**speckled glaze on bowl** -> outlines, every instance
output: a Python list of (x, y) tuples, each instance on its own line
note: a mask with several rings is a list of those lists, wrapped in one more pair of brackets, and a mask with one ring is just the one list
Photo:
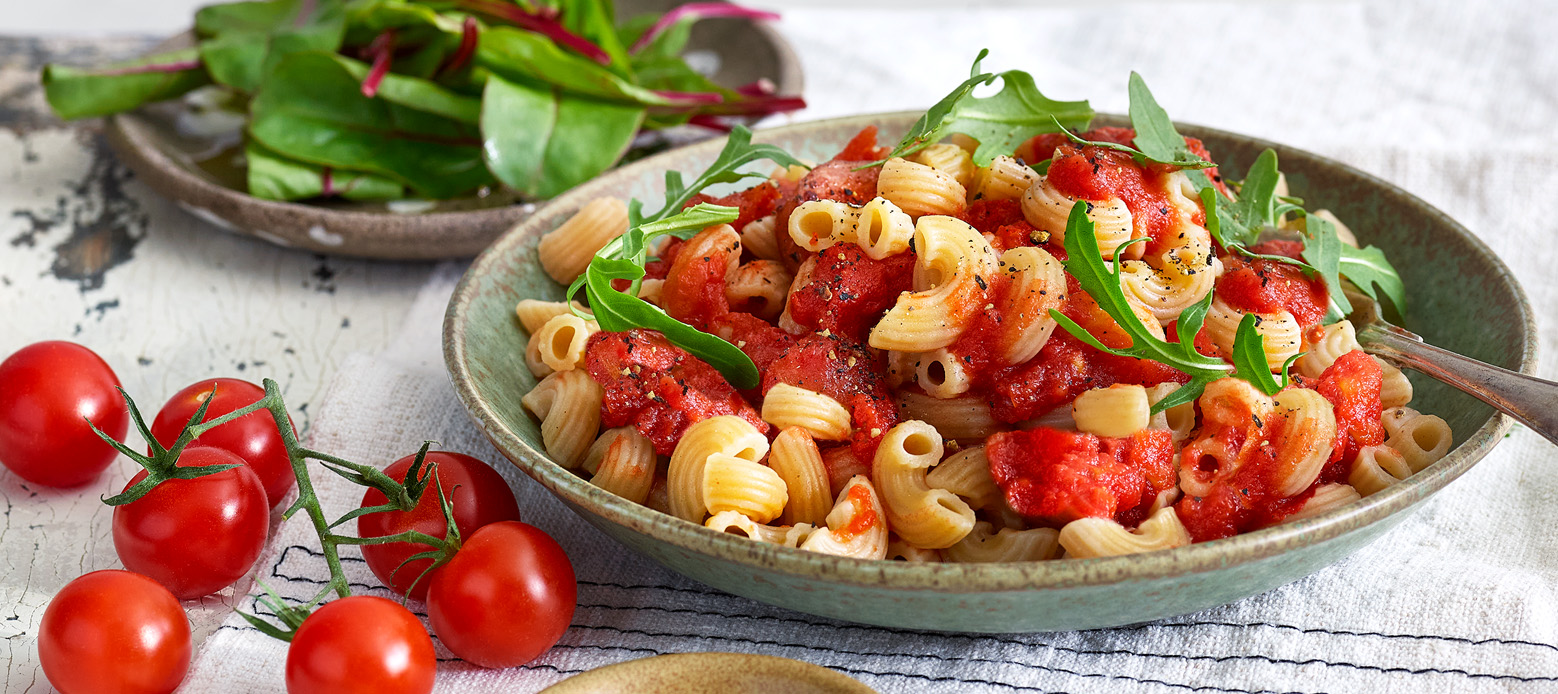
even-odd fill
[[(498, 241), (473, 264), (453, 294), (443, 329), (446, 363), (459, 396), (478, 426), (504, 454), (588, 521), (629, 547), (682, 574), (725, 591), (809, 613), (858, 622), (909, 628), (1000, 633), (1108, 627), (1184, 614), (1263, 592), (1328, 566), (1377, 538), (1405, 518), (1408, 511), (1469, 469), (1505, 436), (1511, 421), (1470, 397), (1413, 374), (1417, 409), (1445, 417), (1458, 443), (1445, 459), (1378, 494), (1317, 517), (1190, 547), (1123, 557), (1002, 564), (916, 564), (848, 559), (757, 543), (650, 510), (601, 490), (544, 458), (538, 426), (521, 407), (520, 399), (535, 383), (523, 364), (524, 336), (512, 308), (522, 298), (559, 299), (563, 291), (540, 270), (533, 250), (539, 238), (592, 198), (606, 195), (658, 200), (664, 170), (702, 171), (723, 144), (713, 141), (674, 151), (616, 170), (555, 200)], [(1434, 319), (1408, 324), (1430, 342), (1490, 363), (1529, 373), (1534, 370), (1536, 332), (1530, 305), (1506, 266), (1470, 232), (1434, 208), (1384, 181), (1336, 162), (1280, 145), (1206, 128), (1182, 126), (1184, 133), (1201, 138), (1229, 171), (1242, 172), (1266, 146), (1276, 150), (1292, 189), (1312, 205), (1331, 209), (1366, 241), (1386, 249), (1409, 287), (1412, 315)], [(826, 160), (863, 126), (877, 124), (890, 142), (919, 115), (898, 112), (802, 124), (760, 133), (756, 140), (777, 143), (803, 159)]]
[[(237, 142), (237, 131), (215, 137), (181, 135), (179, 125), (183, 110), (176, 101), (109, 116), (104, 123), (105, 137), (123, 162), (154, 191), (176, 201), (181, 208), (227, 232), (259, 238), (274, 244), (324, 254), (395, 260), (423, 260), (472, 257), (537, 208), (537, 203), (517, 202), (507, 193), (401, 206), (343, 201), (292, 202), (261, 199), (249, 195), (241, 177), (231, 181), (233, 172), (218, 176), (194, 162)], [(780, 94), (797, 95), (803, 93), (802, 65), (784, 38), (771, 26), (741, 19), (713, 18), (695, 25), (686, 54), (696, 64), (710, 68), (713, 81), (732, 88), (766, 78), (774, 83)], [(616, 4), (620, 18), (651, 12), (661, 13), (687, 0), (621, 0)], [(679, 144), (707, 137), (710, 131), (686, 126), (664, 134), (664, 139)], [(187, 32), (158, 45), (152, 53), (193, 46), (194, 34)]]
[(687, 653), (663, 655), (617, 663), (576, 675), (543, 690), (541, 694), (768, 694), (778, 692), (786, 694), (874, 694), (874, 690), (844, 675), (820, 666), (782, 657), (735, 653)]

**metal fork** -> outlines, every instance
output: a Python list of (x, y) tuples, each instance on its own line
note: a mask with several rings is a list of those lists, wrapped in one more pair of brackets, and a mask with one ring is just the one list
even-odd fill
[(1365, 352), (1375, 355), (1399, 367), (1414, 369), (1460, 390), (1507, 414), (1553, 443), (1558, 444), (1558, 384), (1478, 361), (1423, 342), (1421, 337), (1384, 320), (1376, 303), (1367, 297), (1349, 292), (1348, 297), (1355, 309), (1349, 317), (1356, 329), (1357, 340)]

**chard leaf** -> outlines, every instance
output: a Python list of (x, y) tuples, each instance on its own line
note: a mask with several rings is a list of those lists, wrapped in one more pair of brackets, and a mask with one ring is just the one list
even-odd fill
[(1282, 387), (1272, 376), (1261, 336), (1256, 328), (1259, 318), (1253, 314), (1245, 314), (1237, 328), (1231, 359), (1235, 367), (1235, 377), (1248, 381), (1267, 396), (1273, 395), (1280, 391)]
[[(404, 107), (437, 115), (474, 126), (480, 122), (483, 109), (483, 99), (458, 94), (430, 80), (389, 72), (379, 82), (376, 97)], [(333, 58), (359, 83), (367, 77), (371, 69), (369, 64), (337, 55)]]
[(495, 75), (488, 79), (481, 104), (481, 120), (484, 159), (493, 173), (506, 184), (528, 196), (548, 198), (598, 175), (617, 161), (627, 149), (646, 115), (642, 106), (594, 100), (565, 93), (551, 84), (516, 83)]
[(620, 74), (631, 77), (632, 73), (627, 51), (615, 25), (614, 9), (611, 0), (572, 0), (558, 17), (564, 28), (594, 43), (610, 58), (610, 67)]
[(565, 50), (543, 35), (508, 27), (489, 27), (480, 34), (475, 60), (477, 64), (513, 82), (546, 82), (578, 95), (650, 106), (678, 106), (686, 103), (645, 88), (595, 62)]
[(197, 49), (186, 49), (151, 56), (98, 69), (88, 70), (54, 64), (45, 66), (42, 73), (42, 83), (47, 101), (58, 116), (66, 120), (99, 116), (130, 110), (146, 104), (179, 96), (193, 89), (210, 83), (211, 79), (203, 67)]
[(251, 141), (245, 148), (246, 168), (249, 192), (256, 197), (275, 200), (296, 200), (335, 195), (351, 200), (389, 200), (404, 197), (404, 187), (400, 182), (381, 176), (339, 169), (333, 170), (280, 156)]
[(205, 6), (196, 12), (196, 32), (203, 38), (198, 49), (213, 80), (246, 93), (253, 93), (272, 69), (288, 54), (306, 51), (334, 52), (341, 47), (345, 31), (346, 14), (340, 0), (281, 0), (277, 2), (252, 1)]
[[(977, 166), (987, 166), (997, 155), (1011, 153), (1020, 144), (1033, 136), (1056, 131), (1058, 125), (1084, 131), (1091, 122), (1094, 113), (1087, 101), (1056, 101), (1044, 96), (1037, 88), (1031, 75), (1018, 69), (995, 74), (980, 72), (980, 64), (989, 51), (982, 50), (971, 67), (971, 77), (934, 105), (913, 125), (887, 158), (906, 156), (938, 142), (952, 133), (965, 134), (980, 142), (972, 157)], [(973, 96), (974, 89), (999, 79), (1003, 82), (998, 94), (982, 98)]]
[(282, 155), (321, 166), (363, 171), (396, 179), (430, 198), (454, 197), (495, 182), (482, 160), (482, 148), (478, 130), (463, 122), (362, 95), (359, 81), (336, 54), (311, 52), (287, 55), (268, 76), (251, 103), (250, 135), (262, 145)]
[[(1341, 243), (1339, 265), (1341, 274), (1351, 280), (1357, 288), (1376, 302), (1380, 302), (1381, 294), (1386, 298), (1398, 315), (1404, 316), (1407, 311), (1406, 294), (1404, 284), (1399, 274), (1386, 258), (1383, 251), (1372, 245), (1360, 249)], [(1306, 221), (1318, 219), (1311, 215)]]

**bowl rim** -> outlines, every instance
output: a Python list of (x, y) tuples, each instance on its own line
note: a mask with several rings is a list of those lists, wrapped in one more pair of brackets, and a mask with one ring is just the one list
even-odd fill
[[(140, 108), (103, 117), (103, 130), (116, 155), (167, 198), (225, 230), (265, 240), (276, 245), (332, 255), (390, 260), (426, 260), (469, 257), (482, 251), (506, 231), (482, 231), (509, 227), (540, 211), (550, 200), (529, 200), (485, 208), (404, 213), (328, 207), (296, 201), (268, 200), (221, 184), (194, 173), (159, 146)], [(236, 216), (288, 217), (296, 220), (292, 227), (329, 229), (371, 229), (389, 219), (409, 225), (400, 232), (354, 238), (350, 248), (325, 242), (308, 235), (283, 235), (270, 230), (238, 227), (230, 218)], [(794, 48), (772, 22), (754, 21), (750, 25), (773, 48), (779, 73), (775, 78), (780, 94), (801, 94), (804, 90), (804, 68)], [(195, 39), (193, 27), (171, 36), (147, 50), (147, 54)], [(214, 208), (245, 210), (240, 214), (218, 214)], [(449, 229), (457, 227), (479, 231), (450, 234)]]
[[(520, 438), (480, 396), (466, 362), (465, 330), (478, 276), (512, 256), (526, 222), (507, 232), (473, 262), (456, 285), (444, 317), (443, 336), (446, 366), (460, 401), (480, 430), (520, 468), (571, 506), (682, 549), (740, 564), (758, 566), (778, 572), (855, 585), (928, 592), (963, 594), (1083, 587), (1167, 579), (1252, 563), (1306, 546), (1319, 545), (1414, 506), (1464, 473), (1499, 442), (1514, 421), (1496, 410), (1443, 459), (1404, 480), (1359, 501), (1316, 516), (1205, 543), (1140, 554), (1059, 561), (968, 564), (900, 562), (839, 557), (753, 541), (658, 512), (605, 491), (551, 461)], [(1374, 185), (1380, 193), (1421, 207), (1493, 263), (1497, 276), (1515, 291), (1522, 339), (1518, 371), (1535, 374), (1538, 341), (1533, 311), (1523, 287), (1506, 264), (1479, 238), (1442, 211), (1393, 184), (1344, 163), (1289, 146), (1213, 128), (1177, 123), (1182, 133), (1242, 139), (1255, 146), (1315, 159)], [(553, 199), (529, 218), (540, 221), (577, 208), (594, 196), (605, 179), (632, 178), (665, 171), (665, 161), (691, 154), (713, 156), (725, 143), (724, 137), (657, 154), (613, 171)], [(759, 131), (753, 141), (849, 126), (912, 123), (922, 111), (897, 111), (812, 121)]]

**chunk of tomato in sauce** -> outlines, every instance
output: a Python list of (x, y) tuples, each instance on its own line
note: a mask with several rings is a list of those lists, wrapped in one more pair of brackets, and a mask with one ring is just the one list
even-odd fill
[(1366, 446), (1379, 445), (1385, 441), (1385, 432), (1381, 420), (1383, 409), (1380, 399), (1382, 383), (1382, 371), (1374, 358), (1359, 350), (1354, 350), (1343, 355), (1322, 373), (1313, 387), (1334, 407), (1338, 434), (1333, 455), (1321, 475), (1322, 482), (1345, 482), (1360, 449)]
[(740, 249), (739, 239), (730, 231), (721, 226), (708, 228), (693, 237), (680, 249), (668, 272), (662, 291), (663, 308), (668, 315), (701, 330), (713, 319), (728, 312), (730, 308), (726, 294), (726, 279), (729, 272), (738, 260)]
[(869, 162), (883, 159), (890, 153), (891, 149), (877, 146), (878, 126), (870, 125), (859, 131), (833, 159), (835, 160)]
[(711, 320), (708, 326), (709, 332), (737, 346), (751, 359), (760, 372), (765, 371), (787, 351), (797, 338), (756, 316), (748, 313), (730, 312)]
[[(1035, 136), (1016, 148), (1015, 156), (1024, 161), (1034, 164), (1056, 156), (1056, 150), (1063, 146), (1073, 146), (1071, 140), (1061, 133), (1048, 133)], [(1105, 142), (1129, 146), (1134, 146), (1135, 131), (1130, 128), (1104, 126), (1080, 134), (1081, 139), (1096, 142)], [(1202, 141), (1193, 137), (1184, 137), (1186, 146), (1194, 154), (1208, 161), (1214, 160)], [(1202, 171), (1225, 196), (1230, 193), (1218, 172), (1217, 167), (1213, 166)], [(1158, 171), (1169, 171), (1172, 167), (1160, 167)]]
[(1319, 480), (1303, 492), (1291, 497), (1283, 497), (1278, 493), (1280, 463), (1276, 458), (1281, 447), (1274, 444), (1281, 440), (1287, 421), (1284, 417), (1272, 417), (1265, 421), (1251, 415), (1243, 424), (1203, 431), (1181, 450), (1181, 465), (1213, 475), (1206, 496), (1185, 496), (1176, 505), (1176, 512), (1194, 542), (1201, 542), (1223, 538), (1277, 524), (1300, 509), (1312, 497)]
[(1289, 311), (1304, 328), (1317, 325), (1326, 313), (1329, 299), (1327, 289), (1322, 279), (1307, 277), (1298, 266), (1273, 260), (1231, 254), (1223, 256), (1224, 272), (1216, 279), (1215, 292), (1228, 306), (1248, 312), (1273, 313), (1284, 310)]
[(732, 223), (733, 228), (739, 232), (749, 223), (763, 217), (776, 213), (780, 202), (781, 192), (778, 186), (771, 182), (764, 182), (753, 187), (718, 198), (703, 194), (696, 195), (687, 202), (685, 207), (691, 207), (703, 203), (740, 208), (739, 217)]
[(1041, 428), (993, 434), (985, 444), (992, 477), (1001, 489), (1009, 506), (1030, 521), (1056, 528), (1082, 517), (1108, 518), (1131, 528), (1140, 523), (1159, 494), (1175, 484), (1172, 434), (1165, 430), (1143, 430), (1124, 438), (1103, 438), (1090, 434)]
[(687, 427), (699, 421), (719, 415), (735, 415), (747, 420), (759, 431), (767, 433), (769, 427), (754, 408), (711, 366), (669, 342), (657, 332), (639, 329), (619, 333), (599, 332), (590, 337), (586, 349), (586, 366), (592, 378), (603, 387), (602, 422), (605, 427), (632, 426), (652, 441), (657, 453), (670, 455)]
[(836, 335), (813, 333), (797, 339), (764, 373), (762, 387), (764, 394), (779, 382), (826, 395), (850, 410), (854, 427), (852, 442), (855, 454), (867, 462), (874, 458), (876, 448), (885, 432), (898, 422), (896, 405), (885, 383), (885, 359), (881, 352)]
[(794, 209), (804, 202), (822, 199), (838, 201), (857, 206), (863, 205), (876, 197), (880, 166), (856, 170), (874, 160), (848, 160), (836, 159), (816, 166), (801, 179), (792, 194), (782, 202), (776, 215), (776, 238), (782, 262), (793, 271), (812, 253), (798, 246), (788, 233), (788, 221)]
[(790, 294), (788, 308), (792, 320), (806, 328), (840, 335), (857, 342), (864, 342), (883, 314), (894, 305), (900, 293), (911, 290), (916, 256), (911, 252), (900, 253), (881, 260), (871, 259), (857, 244), (838, 244), (820, 251), (808, 282)]

